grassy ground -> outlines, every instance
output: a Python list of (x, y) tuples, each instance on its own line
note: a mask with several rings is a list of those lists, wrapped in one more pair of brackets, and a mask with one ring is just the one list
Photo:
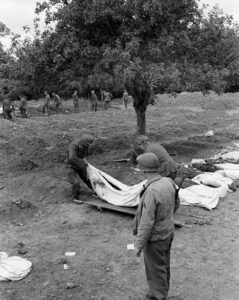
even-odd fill
[[(109, 211), (100, 213), (95, 209), (86, 205), (75, 205), (69, 195), (71, 187), (67, 181), (64, 164), (65, 156), (69, 142), (83, 133), (91, 133), (99, 137), (89, 160), (95, 166), (129, 185), (140, 181), (141, 177), (132, 170), (128, 164), (113, 163), (113, 159), (125, 157), (135, 137), (136, 117), (131, 103), (128, 109), (124, 109), (120, 100), (114, 100), (106, 112), (100, 105), (98, 113), (88, 112), (88, 102), (82, 99), (80, 113), (73, 113), (72, 100), (63, 102), (67, 111), (58, 115), (44, 116), (39, 109), (39, 101), (29, 101), (29, 119), (15, 118), (13, 122), (0, 119), (0, 185), (5, 187), (0, 190), (0, 223), (2, 229), (0, 235), (0, 251), (5, 251), (10, 255), (17, 255), (17, 243), (22, 242), (26, 245), (27, 253), (23, 256), (33, 262), (33, 269), (27, 277), (18, 282), (1, 282), (0, 287), (0, 300), (48, 300), (55, 299), (74, 300), (103, 299), (108, 300), (143, 299), (147, 286), (144, 271), (143, 258), (136, 258), (135, 253), (126, 250), (126, 244), (135, 242), (132, 233), (132, 217)], [(219, 206), (212, 212), (193, 207), (181, 207), (176, 217), (191, 226), (176, 230), (172, 251), (172, 274), (170, 294), (178, 296), (185, 300), (203, 300), (207, 299), (232, 300), (239, 299), (238, 285), (239, 275), (238, 209), (239, 211), (238, 192), (234, 192), (220, 201)], [(147, 133), (152, 140), (161, 142), (169, 150), (177, 153), (175, 160), (179, 163), (188, 162), (193, 158), (207, 158), (225, 148), (235, 148), (238, 139), (239, 109), (238, 94), (227, 94), (219, 97), (213, 94), (205, 98), (199, 93), (184, 93), (175, 98), (161, 95), (154, 106), (149, 106), (147, 112)], [(82, 199), (92, 198), (91, 193), (85, 187)], [(76, 256), (66, 258), (63, 254), (68, 251), (76, 251)], [(214, 130), (214, 136), (206, 138), (205, 133), (210, 130)], [(71, 289), (66, 288), (70, 281), (77, 286)], [(64, 262), (70, 266), (66, 271), (63, 267)]]

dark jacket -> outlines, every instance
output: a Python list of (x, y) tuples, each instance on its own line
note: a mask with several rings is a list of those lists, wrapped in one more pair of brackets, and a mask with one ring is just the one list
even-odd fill
[(84, 145), (86, 144), (80, 139), (78, 140), (74, 140), (69, 146), (67, 156), (67, 161), (69, 166), (76, 169), (82, 168), (86, 166), (88, 164), (82, 159), (89, 155), (88, 150), (88, 145)]
[(168, 176), (173, 173), (177, 172), (177, 167), (176, 163), (164, 147), (158, 143), (151, 143), (149, 142), (146, 147), (145, 151), (139, 147), (136, 149), (132, 155), (132, 161), (135, 165), (137, 156), (143, 153), (150, 153), (148, 152), (154, 153), (157, 157), (159, 161), (160, 169), (160, 175), (164, 176)]

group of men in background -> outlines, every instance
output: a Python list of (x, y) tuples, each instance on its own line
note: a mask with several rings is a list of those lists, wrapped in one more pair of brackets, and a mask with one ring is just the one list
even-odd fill
[[(60, 96), (54, 92), (50, 95), (49, 91), (45, 91), (43, 101), (42, 107), (42, 111), (45, 115), (49, 116), (51, 110), (55, 111), (57, 114), (64, 110)], [(2, 105), (3, 115), (5, 119), (12, 120), (12, 114), (15, 114), (15, 110), (14, 103), (11, 99), (9, 95), (9, 91), (4, 89), (3, 94), (3, 100)], [(104, 110), (107, 110), (112, 99), (112, 94), (109, 92), (101, 89), (100, 94), (100, 100), (102, 104)], [(96, 90), (92, 90), (89, 96), (89, 110), (95, 112), (98, 110), (99, 99), (95, 91)], [(23, 118), (27, 118), (27, 99), (25, 95), (20, 96), (19, 108), (20, 116)], [(79, 103), (80, 99), (78, 95), (78, 91), (79, 90), (75, 89), (72, 96), (73, 104), (75, 112), (79, 112)], [(127, 108), (129, 96), (128, 92), (124, 89), (123, 98), (123, 107)], [(53, 106), (51, 101), (53, 100)]]
[[(9, 95), (9, 93), (8, 89), (5, 89), (3, 92), (2, 111), (4, 119), (11, 120), (12, 120), (12, 114), (15, 114), (15, 108), (14, 104)], [(20, 98), (19, 106), (20, 116), (23, 118), (27, 118), (27, 101), (25, 95), (21, 95)]]

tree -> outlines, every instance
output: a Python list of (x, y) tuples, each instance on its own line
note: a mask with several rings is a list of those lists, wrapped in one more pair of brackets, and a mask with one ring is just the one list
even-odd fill
[[(137, 134), (144, 134), (146, 129), (145, 115), (152, 91), (159, 93), (170, 93), (175, 94), (183, 90), (207, 92), (213, 90), (219, 93), (225, 90), (230, 84), (231, 78), (238, 81), (238, 29), (233, 23), (232, 18), (223, 14), (218, 8), (214, 8), (207, 16), (203, 16), (203, 10), (198, 8), (198, 1), (194, 0), (79, 0), (64, 1), (60, 0), (49, 0), (37, 4), (36, 13), (46, 12), (46, 24), (55, 24), (54, 29), (45, 31), (41, 36), (40, 48), (31, 46), (25, 56), (27, 61), (34, 51), (41, 51), (36, 61), (32, 64), (35, 83), (41, 76), (45, 85), (57, 83), (62, 86), (68, 82), (79, 81), (82, 88), (116, 88), (121, 90), (125, 87), (132, 96), (137, 117)], [(36, 71), (41, 69), (41, 75)], [(47, 82), (43, 80), (47, 77)]]

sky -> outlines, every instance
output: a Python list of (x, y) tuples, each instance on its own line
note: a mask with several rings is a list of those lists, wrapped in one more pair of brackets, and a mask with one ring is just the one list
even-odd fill
[[(23, 34), (23, 25), (27, 25), (33, 28), (33, 20), (35, 16), (34, 13), (35, 7), (37, 0), (0, 0), (0, 21), (4, 23), (7, 27), (15, 33)], [(222, 8), (225, 13), (233, 15), (235, 20), (239, 23), (239, 0), (201, 0), (200, 3), (209, 4), (211, 8), (213, 5), (218, 4), (220, 8)]]

